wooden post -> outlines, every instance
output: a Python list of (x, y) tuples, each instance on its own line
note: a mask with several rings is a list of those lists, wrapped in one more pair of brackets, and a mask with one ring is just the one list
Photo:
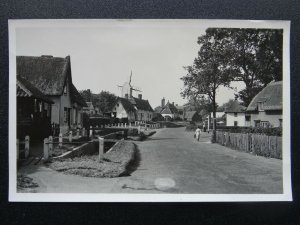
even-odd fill
[(104, 138), (102, 137), (98, 137), (99, 141), (99, 160), (100, 162), (103, 158), (104, 152)]
[(141, 132), (141, 126), (139, 124), (138, 129), (138, 134), (142, 133)]
[(62, 148), (63, 137), (61, 132), (59, 135), (59, 148)]
[(72, 131), (70, 131), (69, 134), (69, 142), (72, 142)]
[(48, 146), (49, 148), (48, 143), (49, 145), (48, 138), (45, 138), (44, 141), (44, 149), (43, 147), (44, 159), (46, 161), (48, 161), (49, 157), (49, 151)]
[(85, 133), (85, 128), (82, 128), (82, 135), (84, 138), (86, 134)]
[(29, 136), (25, 136), (25, 157), (26, 159), (29, 155), (30, 147), (30, 137)]
[(19, 159), (19, 139), (17, 139), (16, 144), (16, 151), (17, 149), (16, 154), (17, 154), (16, 157), (18, 161)]
[(131, 129), (131, 122), (129, 122), (129, 126)]
[(80, 130), (78, 129), (77, 128), (76, 138), (79, 139), (80, 134)]
[(53, 150), (53, 137), (51, 136), (50, 135), (48, 141), (49, 143), (48, 148), (48, 152), (49, 156), (52, 156)]

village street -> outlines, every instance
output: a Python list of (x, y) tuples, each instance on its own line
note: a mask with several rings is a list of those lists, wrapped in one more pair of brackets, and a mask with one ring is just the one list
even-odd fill
[(266, 158), (232, 150), (217, 144), (210, 144), (209, 134), (205, 133), (201, 136), (200, 143), (195, 140), (192, 132), (186, 132), (184, 128), (165, 128), (158, 130), (157, 133), (144, 142), (137, 142), (141, 157), (140, 164), (138, 168), (130, 176), (114, 178), (94, 178), (82, 177), (74, 175), (66, 175), (52, 170), (43, 166), (31, 166), (21, 170), (26, 173), (36, 181), (40, 185), (34, 192), (67, 193), (201, 193), (232, 193), (236, 194), (251, 193), (282, 193), (282, 169), (281, 160)]

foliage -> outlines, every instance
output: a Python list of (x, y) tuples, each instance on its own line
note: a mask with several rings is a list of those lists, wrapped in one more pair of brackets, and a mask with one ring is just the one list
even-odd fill
[(217, 130), (220, 130), (232, 133), (251, 133), (260, 134), (264, 134), (268, 136), (282, 136), (282, 128), (280, 127), (273, 128), (259, 127), (244, 127), (226, 126), (219, 126), (218, 125)]
[(93, 104), (100, 109), (103, 113), (111, 111), (114, 106), (115, 105), (117, 100), (117, 96), (107, 91), (102, 91), (98, 94), (93, 94)]
[(278, 29), (256, 29), (234, 28), (210, 28), (206, 30), (206, 35), (217, 40), (215, 42), (218, 46), (221, 55), (227, 55), (223, 59), (219, 61), (219, 66), (221, 67), (230, 74), (229, 81), (241, 81), (245, 83), (246, 88), (237, 94), (237, 95), (243, 102), (246, 107), (255, 95), (264, 87), (273, 80), (277, 81), (282, 79), (282, 55), (283, 31)]
[(92, 102), (93, 98), (92, 97), (92, 93), (90, 89), (86, 89), (88, 90), (83, 90), (79, 91), (79, 92), (85, 101), (86, 102)]
[[(181, 78), (184, 83), (184, 89), (182, 93), (181, 93), (183, 97), (191, 98), (195, 100), (200, 98), (207, 101), (206, 105), (211, 106), (214, 119), (216, 116), (216, 111), (217, 107), (216, 100), (216, 95), (217, 89), (221, 86), (229, 86), (230, 82), (230, 75), (232, 71), (225, 63), (229, 61), (228, 57), (230, 56), (228, 50), (232, 50), (228, 47), (230, 44), (230, 40), (228, 39), (220, 32), (223, 29), (210, 30), (208, 29), (205, 35), (200, 36), (198, 39), (198, 44), (200, 45), (200, 49), (197, 57), (194, 61), (193, 65), (185, 67), (187, 71), (187, 75)], [(213, 143), (215, 138), (215, 135), (212, 136)], [(215, 119), (213, 123), (216, 123)]]
[(80, 93), (86, 102), (92, 102), (94, 106), (94, 107), (98, 107), (102, 113), (109, 112), (110, 112), (116, 103), (117, 99), (117, 96), (107, 91), (102, 91), (98, 94), (93, 93), (90, 89), (86, 89), (88, 90), (84, 90), (80, 91)]
[(233, 99), (228, 99), (230, 100), (219, 107), (218, 106), (218, 110), (223, 111), (225, 111), (225, 109), (231, 106), (235, 100)]

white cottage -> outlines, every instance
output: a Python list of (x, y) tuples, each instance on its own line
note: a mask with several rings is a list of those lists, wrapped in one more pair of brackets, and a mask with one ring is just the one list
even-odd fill
[(113, 117), (120, 119), (128, 119), (129, 122), (140, 121), (151, 121), (153, 117), (153, 110), (148, 101), (143, 99), (141, 94), (139, 94), (139, 98), (132, 97), (124, 98), (119, 97), (112, 111)]
[(246, 120), (246, 116), (245, 113), (246, 107), (242, 106), (237, 100), (234, 100), (229, 106), (225, 108), (226, 120), (226, 126), (238, 126), (242, 127), (247, 126), (249, 125)]

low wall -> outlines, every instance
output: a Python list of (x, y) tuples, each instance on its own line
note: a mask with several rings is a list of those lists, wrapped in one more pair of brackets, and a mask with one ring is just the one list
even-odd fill
[(230, 147), (230, 148), (246, 152), (250, 152), (257, 155), (275, 158), (282, 159), (282, 137), (276, 136), (269, 136), (261, 134), (241, 133), (233, 133), (220, 131), (216, 131), (216, 142), (224, 146)]

